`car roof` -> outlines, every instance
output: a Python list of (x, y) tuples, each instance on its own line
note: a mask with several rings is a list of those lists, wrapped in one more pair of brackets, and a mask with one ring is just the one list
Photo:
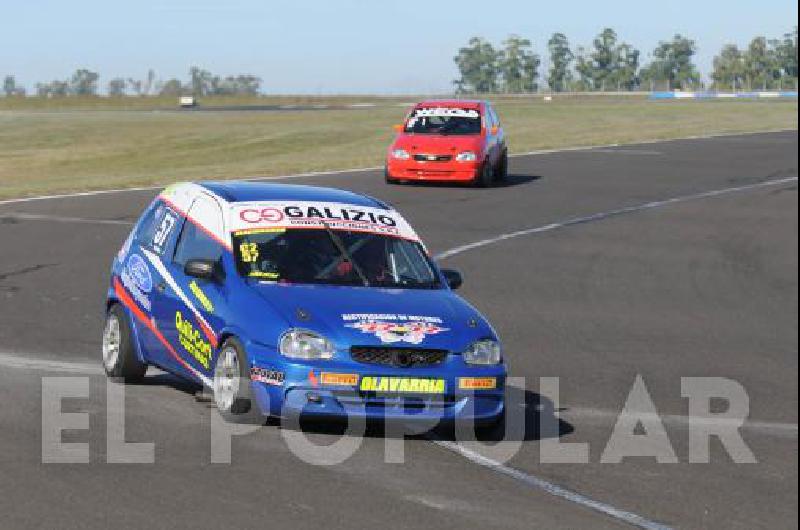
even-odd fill
[(448, 108), (452, 107), (472, 109), (479, 109), (484, 102), (480, 100), (470, 100), (448, 99), (433, 99), (431, 100), (426, 100), (421, 102), (416, 105), (417, 108), (423, 107), (443, 107)]
[(391, 209), (386, 203), (369, 196), (349, 191), (332, 188), (301, 185), (253, 182), (239, 181), (205, 181), (196, 183), (230, 203), (242, 202), (285, 201), (332, 202), (364, 206)]

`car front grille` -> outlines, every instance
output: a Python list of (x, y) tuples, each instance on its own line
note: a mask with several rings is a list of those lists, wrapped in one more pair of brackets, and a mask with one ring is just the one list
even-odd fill
[(353, 360), (363, 363), (404, 368), (434, 366), (442, 363), (447, 358), (448, 350), (405, 348), (370, 346), (353, 346), (350, 350), (351, 356)]
[(415, 154), (413, 157), (415, 161), (430, 162), (444, 162), (452, 160), (452, 156), (450, 155), (423, 154)]

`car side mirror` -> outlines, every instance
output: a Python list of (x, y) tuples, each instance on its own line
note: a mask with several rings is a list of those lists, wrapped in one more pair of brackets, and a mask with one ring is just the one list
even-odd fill
[(463, 283), (463, 279), (461, 274), (459, 271), (451, 269), (442, 269), (442, 273), (449, 287), (454, 290), (458, 289)]
[(396, 124), (392, 126), (394, 131), (399, 133), (403, 131), (404, 130), (404, 126), (401, 124)]
[(207, 280), (215, 280), (217, 277), (217, 262), (213, 260), (203, 259), (191, 259), (185, 264), (184, 271), (187, 276)]

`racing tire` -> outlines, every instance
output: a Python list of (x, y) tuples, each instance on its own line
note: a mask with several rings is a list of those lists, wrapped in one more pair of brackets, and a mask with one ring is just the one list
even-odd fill
[(482, 166), (479, 174), (477, 174), (473, 182), (474, 186), (482, 188), (490, 187), (494, 180), (494, 172), (492, 167), (488, 159), (487, 159)]
[(248, 369), (249, 365), (245, 350), (239, 341), (234, 338), (229, 338), (221, 345), (214, 367), (212, 388), (215, 404), (220, 414), (226, 421), (234, 423), (255, 423), (264, 419), (261, 415), (255, 402), (252, 391)]
[(507, 180), (508, 174), (508, 152), (504, 151), (499, 162), (494, 175), (494, 180), (497, 182), (503, 182)]
[(485, 435), (494, 431), (505, 422), (505, 416), (504, 412), (495, 417), (488, 420), (484, 420), (480, 422), (476, 425), (476, 431), (480, 434)]
[(105, 373), (110, 378), (121, 379), (126, 383), (135, 383), (142, 380), (147, 370), (147, 365), (139, 360), (132, 338), (130, 323), (126, 313), (120, 304), (112, 304), (107, 313), (102, 342), (102, 362)]

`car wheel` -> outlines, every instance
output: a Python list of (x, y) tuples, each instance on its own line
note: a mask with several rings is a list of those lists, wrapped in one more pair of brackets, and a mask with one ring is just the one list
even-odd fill
[(492, 186), (494, 178), (494, 174), (493, 169), (488, 159), (487, 159), (481, 168), (480, 173), (476, 177), (474, 181), (474, 186), (483, 188)]
[(496, 430), (502, 424), (504, 424), (505, 418), (505, 414), (501, 413), (495, 417), (478, 423), (476, 427), (478, 433), (484, 435), (488, 434)]
[(494, 177), (496, 182), (503, 182), (507, 179), (508, 173), (508, 156), (507, 152), (504, 152), (498, 164)]
[(213, 391), (215, 403), (220, 414), (228, 421), (239, 423), (251, 423), (260, 418), (251, 390), (247, 357), (241, 344), (235, 339), (228, 339), (222, 345), (215, 364), (213, 379)]
[(127, 383), (134, 383), (142, 380), (147, 370), (147, 365), (138, 359), (132, 339), (131, 328), (126, 313), (119, 304), (114, 304), (108, 309), (102, 342), (103, 367), (108, 377), (122, 379)]

